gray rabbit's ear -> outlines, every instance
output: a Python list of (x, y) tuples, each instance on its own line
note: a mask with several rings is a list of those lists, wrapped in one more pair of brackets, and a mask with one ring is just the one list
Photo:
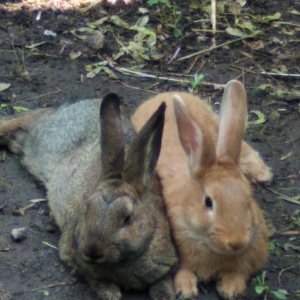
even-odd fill
[(164, 122), (164, 113), (167, 105), (163, 102), (156, 111), (139, 132), (128, 150), (128, 155), (125, 163), (123, 175), (125, 180), (133, 185), (139, 193), (143, 192), (148, 184), (152, 174), (153, 174), (160, 153)]
[(247, 117), (247, 98), (245, 90), (243, 85), (240, 81), (234, 80), (230, 80), (227, 84), (225, 88), (222, 101), (220, 114), (219, 121), (219, 130), (217, 143), (216, 152), (218, 158), (228, 156), (234, 163), (239, 163), (241, 148), (242, 141), (246, 125)]
[(188, 158), (188, 164), (191, 176), (196, 177), (205, 169), (212, 165), (215, 161), (215, 147), (212, 139), (204, 126), (200, 127), (200, 123), (197, 123), (192, 116), (191, 116), (185, 103), (181, 96), (178, 94), (173, 95), (174, 105), (174, 110), (178, 132), (179, 138), (182, 146)]
[(100, 124), (101, 132), (100, 136), (101, 150), (101, 159), (103, 174), (105, 176), (116, 176), (116, 173), (121, 173), (123, 169), (124, 163), (124, 143), (122, 127), (121, 119), (120, 114), (120, 99), (117, 95), (112, 93), (105, 96), (101, 102), (100, 113)]

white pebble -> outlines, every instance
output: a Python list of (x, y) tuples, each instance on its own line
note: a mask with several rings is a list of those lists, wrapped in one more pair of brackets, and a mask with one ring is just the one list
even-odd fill
[(21, 227), (23, 228), (14, 228), (11, 232), (12, 237), (14, 241), (18, 242), (26, 238), (27, 234), (27, 230), (26, 227)]

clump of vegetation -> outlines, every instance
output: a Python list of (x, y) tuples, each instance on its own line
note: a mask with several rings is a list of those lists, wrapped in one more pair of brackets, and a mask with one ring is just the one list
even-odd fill
[(278, 256), (280, 255), (280, 244), (278, 240), (276, 239), (271, 240), (268, 244), (268, 249), (270, 253), (275, 255)]
[(258, 295), (262, 295), (264, 300), (266, 300), (270, 299), (271, 295), (274, 299), (274, 296), (276, 299), (283, 300), (287, 299), (288, 293), (285, 289), (271, 290), (269, 286), (267, 285), (265, 281), (266, 275), (266, 271), (263, 271), (261, 275), (256, 277), (257, 278), (253, 279), (253, 283), (255, 284), (255, 290)]
[(190, 81), (190, 85), (193, 91), (194, 90), (198, 88), (202, 85), (204, 77), (204, 75), (202, 74), (194, 74), (194, 76), (192, 80)]

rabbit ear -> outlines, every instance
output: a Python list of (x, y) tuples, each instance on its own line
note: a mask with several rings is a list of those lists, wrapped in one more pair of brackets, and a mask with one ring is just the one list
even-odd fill
[(160, 153), (162, 136), (164, 124), (164, 113), (167, 105), (163, 102), (156, 111), (139, 132), (130, 147), (128, 151), (127, 160), (126, 158), (125, 165), (123, 175), (125, 180), (134, 185), (138, 192), (142, 193), (147, 185), (152, 174), (154, 170)]
[(232, 159), (235, 163), (239, 163), (239, 161), (241, 150), (241, 145), (245, 129), (247, 117), (247, 99), (245, 90), (243, 85), (240, 81), (234, 80), (230, 80), (227, 84), (225, 88), (222, 101), (220, 114), (219, 121), (219, 130), (216, 150), (217, 158), (226, 156)]
[(177, 124), (179, 137), (183, 148), (187, 155), (188, 156), (190, 173), (194, 178), (199, 172), (208, 167), (215, 161), (215, 149), (213, 141), (208, 132), (206, 132), (205, 128), (200, 128), (199, 124), (195, 121), (188, 111), (185, 103), (179, 94), (173, 95), (174, 105), (174, 109), (176, 121)]
[(105, 96), (102, 101), (100, 109), (101, 136), (100, 140), (101, 146), (101, 159), (103, 174), (105, 176), (109, 176), (112, 174), (119, 173), (122, 171), (124, 164), (124, 144), (122, 128), (120, 113), (120, 99), (117, 95), (112, 93)]

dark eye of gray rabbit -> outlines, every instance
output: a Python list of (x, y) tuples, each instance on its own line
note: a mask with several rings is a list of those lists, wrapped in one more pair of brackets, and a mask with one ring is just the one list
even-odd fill
[(127, 226), (130, 225), (132, 219), (131, 215), (127, 215), (129, 216), (126, 216), (123, 222), (123, 226)]
[(213, 203), (212, 199), (208, 196), (206, 196), (204, 200), (204, 201), (206, 208), (211, 209), (213, 208)]

